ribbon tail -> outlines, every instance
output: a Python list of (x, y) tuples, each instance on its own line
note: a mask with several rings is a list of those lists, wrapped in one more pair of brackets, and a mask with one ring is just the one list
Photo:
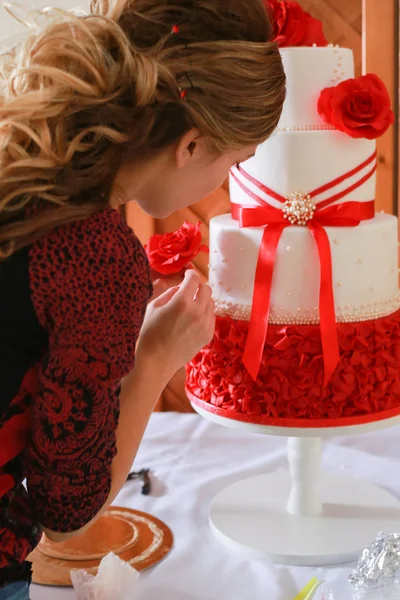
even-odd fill
[(28, 409), (25, 412), (15, 415), (0, 428), (0, 438), (5, 441), (0, 448), (0, 467), (2, 467), (21, 453), (23, 452), (29, 440), (30, 422), (30, 415)]
[(321, 337), (324, 360), (324, 386), (327, 385), (340, 359), (336, 322), (332, 275), (332, 261), (330, 243), (325, 229), (316, 222), (309, 226), (317, 246), (320, 260), (320, 288), (319, 307), (320, 317)]
[(288, 223), (283, 223), (276, 225), (268, 225), (264, 230), (259, 252), (255, 277), (253, 299), (248, 335), (242, 360), (245, 367), (253, 379), (256, 380), (261, 362), (265, 342), (267, 334), (268, 324), (270, 309), (270, 300), (272, 281), (277, 249), (281, 235)]
[(0, 473), (0, 498), (6, 495), (16, 484), (15, 480), (13, 476), (7, 473)]

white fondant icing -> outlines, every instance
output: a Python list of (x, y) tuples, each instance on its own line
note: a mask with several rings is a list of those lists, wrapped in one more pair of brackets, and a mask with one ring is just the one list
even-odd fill
[(322, 89), (334, 86), (346, 79), (354, 78), (354, 67), (353, 52), (349, 49), (330, 47), (315, 48), (305, 47), (297, 47), (293, 48), (284, 48), (280, 50), (287, 81), (287, 94), (278, 128), (295, 128), (307, 126), (316, 126), (326, 125), (319, 115), (317, 109), (318, 98)]
[[(277, 132), (268, 140), (257, 148), (255, 156), (241, 164), (244, 170), (262, 184), (277, 193), (285, 197), (296, 191), (306, 194), (342, 176), (363, 163), (373, 154), (376, 146), (375, 141), (351, 138), (345, 134), (337, 131), (309, 131), (305, 132)], [(374, 200), (376, 180), (375, 174), (360, 187), (337, 202), (343, 202), (353, 200), (361, 202)], [(315, 198), (317, 203), (347, 188), (360, 179), (372, 169), (372, 162), (360, 172)], [(256, 201), (249, 197), (230, 175), (230, 198), (233, 203), (252, 205), (257, 205)], [(247, 180), (236, 169), (235, 173), (247, 187), (273, 206), (282, 207), (280, 203), (262, 192)]]
[[(318, 115), (317, 104), (320, 91), (354, 76), (353, 53), (349, 50), (329, 46), (328, 48), (284, 48), (281, 52), (287, 79), (288, 92), (278, 130), (271, 138), (257, 148), (256, 155), (241, 165), (243, 170), (262, 184), (283, 197), (299, 192), (305, 195), (358, 167), (373, 155), (376, 145), (374, 140), (356, 139), (326, 126)], [(392, 313), (399, 307), (398, 274), (398, 247), (397, 218), (380, 214), (356, 227), (326, 227), (331, 246), (336, 320), (344, 322), (368, 320)], [(250, 318), (257, 261), (263, 228), (241, 228), (228, 214), (211, 220), (210, 227), (211, 263), (210, 280), (218, 314), (230, 314), (236, 318)], [(300, 226), (288, 226), (283, 232), (278, 248), (271, 293), (270, 323), (319, 323), (320, 262), (313, 236), (308, 228)], [(374, 173), (366, 182), (336, 202), (341, 203), (348, 201), (366, 202), (375, 200), (376, 177)], [(370, 172), (376, 162), (371, 162), (359, 172), (314, 198), (316, 204), (350, 187)], [(231, 202), (253, 206), (258, 204), (230, 177)], [(244, 185), (263, 200), (280, 209), (283, 205), (269, 196), (247, 180), (242, 173), (235, 171), (236, 175)]]
[[(391, 313), (398, 308), (398, 248), (397, 219), (391, 215), (377, 214), (374, 218), (363, 222), (358, 227), (326, 227), (331, 246), (335, 305), (337, 321), (361, 321)], [(210, 262), (212, 266), (209, 277), (218, 311), (224, 314), (237, 313), (237, 307), (242, 308), (243, 318), (249, 318), (253, 296), (255, 274), (263, 228), (242, 228), (228, 215), (223, 215), (210, 220)], [(288, 226), (283, 233), (278, 247), (271, 294), (271, 322), (318, 322), (320, 271), (319, 257), (312, 234), (307, 227)]]

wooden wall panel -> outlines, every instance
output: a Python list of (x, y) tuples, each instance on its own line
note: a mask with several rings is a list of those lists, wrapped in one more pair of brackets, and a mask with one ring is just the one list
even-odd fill
[[(399, 98), (396, 83), (397, 79), (398, 59), (396, 52), (396, 38), (398, 34), (398, 24), (396, 20), (396, 0), (298, 0), (302, 7), (323, 22), (325, 34), (329, 42), (352, 49), (354, 53), (356, 75), (371, 72), (376, 73), (385, 83), (389, 91), (393, 107), (397, 109)], [(394, 126), (377, 141), (378, 159), (376, 205), (378, 211), (382, 210), (388, 213), (396, 213), (398, 195), (396, 166), (398, 126)]]
[(339, 46), (352, 49), (354, 53), (356, 75), (360, 75), (362, 70), (362, 55), (361, 48), (362, 26), (362, 5), (361, 0), (298, 0), (302, 7), (315, 17), (322, 21), (325, 35), (329, 43), (338, 44)]
[[(397, 24), (395, 19), (396, 9), (396, 0), (363, 0), (363, 72), (372, 72), (377, 74), (384, 82), (388, 88), (394, 110), (398, 107), (399, 97), (397, 84), (398, 55), (396, 51), (396, 39), (398, 35)], [(397, 199), (398, 193), (395, 161), (396, 153), (396, 142), (398, 130), (398, 124), (390, 128), (382, 137), (377, 140), (378, 158), (377, 185), (376, 201), (378, 210), (383, 210), (388, 213), (395, 213), (397, 209)]]

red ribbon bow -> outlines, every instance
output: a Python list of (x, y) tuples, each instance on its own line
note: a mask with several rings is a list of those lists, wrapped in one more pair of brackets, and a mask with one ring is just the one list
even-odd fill
[[(271, 288), (277, 249), (283, 230), (292, 224), (285, 218), (283, 210), (270, 205), (246, 186), (232, 169), (231, 174), (236, 182), (259, 206), (251, 206), (232, 204), (232, 217), (239, 221), (240, 227), (265, 227), (261, 242), (255, 276), (253, 300), (249, 328), (243, 359), (243, 363), (254, 380), (257, 378), (267, 334), (269, 318)], [(364, 220), (374, 218), (374, 201), (364, 202), (351, 201), (332, 206), (333, 203), (359, 187), (372, 176), (376, 169), (376, 161), (373, 168), (358, 181), (339, 193), (315, 205), (315, 211), (306, 225), (312, 233), (318, 250), (320, 262), (320, 285), (319, 304), (321, 337), (324, 360), (324, 387), (328, 383), (340, 359), (337, 335), (332, 276), (332, 260), (329, 239), (324, 227), (329, 226), (354, 227)], [(308, 194), (312, 198), (332, 188), (362, 170), (376, 158), (376, 152), (353, 170)], [(264, 186), (239, 167), (241, 174), (262, 191), (283, 204), (287, 199)]]

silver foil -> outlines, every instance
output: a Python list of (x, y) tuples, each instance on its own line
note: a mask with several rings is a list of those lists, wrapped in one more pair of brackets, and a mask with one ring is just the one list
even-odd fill
[(396, 533), (386, 534), (381, 532), (369, 548), (364, 549), (356, 567), (349, 576), (349, 583), (355, 588), (359, 590), (364, 590), (378, 588), (387, 588), (398, 583), (396, 577), (400, 570), (400, 533)]

